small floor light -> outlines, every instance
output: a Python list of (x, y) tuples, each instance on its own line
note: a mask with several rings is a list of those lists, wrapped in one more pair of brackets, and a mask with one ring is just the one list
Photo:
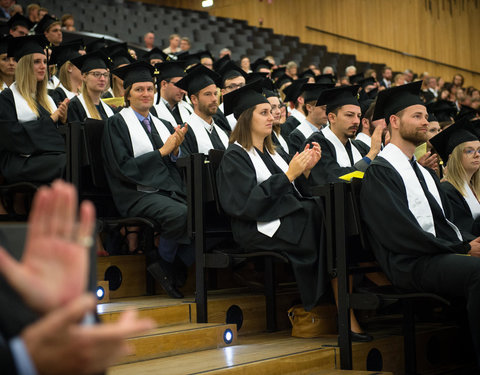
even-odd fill
[(227, 345), (232, 343), (234, 335), (231, 329), (226, 329), (224, 332), (223, 337), (224, 341)]
[(102, 300), (103, 299), (105, 295), (105, 291), (103, 287), (102, 286), (98, 286), (96, 291), (96, 295), (98, 300)]

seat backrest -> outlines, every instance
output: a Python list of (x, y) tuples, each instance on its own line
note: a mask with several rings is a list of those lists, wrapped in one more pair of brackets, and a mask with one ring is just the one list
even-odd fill
[(93, 185), (97, 188), (103, 190), (108, 190), (108, 185), (105, 173), (101, 149), (102, 139), (105, 122), (102, 120), (86, 119), (84, 126), (84, 139), (86, 152), (88, 160), (88, 165), (90, 169)]
[(211, 190), (212, 196), (216, 206), (218, 214), (223, 215), (224, 213), (222, 209), (219, 201), (219, 197), (217, 184), (216, 179), (216, 174), (219, 167), (224, 154), (223, 150), (213, 149), (209, 151), (208, 157), (209, 163), (208, 169), (209, 175), (209, 189)]

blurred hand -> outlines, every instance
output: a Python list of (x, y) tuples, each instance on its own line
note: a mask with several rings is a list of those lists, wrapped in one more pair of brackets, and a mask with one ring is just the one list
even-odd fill
[(119, 358), (132, 352), (125, 341), (128, 337), (140, 334), (154, 327), (154, 322), (149, 319), (138, 319), (136, 311), (130, 310), (123, 312), (118, 321), (113, 323), (90, 325), (78, 325), (86, 313), (94, 311), (96, 305), (95, 298), (91, 295), (83, 295), (78, 297), (66, 305), (51, 312), (36, 322), (30, 325), (22, 332), (21, 337), (39, 374), (96, 374), (101, 373), (116, 362)]
[(87, 201), (83, 202), (80, 207), (80, 218), (78, 224), (76, 219), (77, 209), (77, 196), (74, 186), (58, 180), (49, 187), (41, 187), (35, 195), (29, 219), (25, 248), (21, 262), (14, 259), (4, 249), (0, 248), (0, 271), (9, 283), (32, 309), (42, 313), (48, 312), (76, 298), (85, 292), (87, 283), (89, 263), (89, 249), (93, 241), (93, 235), (95, 224), (95, 210), (93, 204)]

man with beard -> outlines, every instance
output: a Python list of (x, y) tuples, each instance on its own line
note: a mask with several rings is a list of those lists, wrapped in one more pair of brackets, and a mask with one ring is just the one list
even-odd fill
[(425, 106), (420, 97), (421, 82), (416, 82), (380, 92), (378, 98), (373, 120), (384, 118), (388, 124), (391, 135), (391, 141), (380, 153), (367, 170), (363, 180), (360, 200), (361, 204), (361, 216), (365, 223), (370, 244), (378, 262), (394, 286), (405, 289), (436, 293), (449, 297), (464, 297), (467, 302), (467, 311), (475, 356), (480, 366), (480, 258), (480, 239), (466, 233), (462, 233), (447, 219), (451, 217), (451, 211), (446, 198), (439, 187), (439, 181), (433, 173), (418, 165), (414, 155), (415, 148), (427, 140), (428, 116)]
[(370, 148), (358, 143), (353, 139), (359, 127), (361, 114), (360, 105), (357, 99), (358, 86), (342, 86), (323, 91), (317, 101), (317, 106), (326, 105), (326, 112), (330, 126), (323, 129), (319, 132), (313, 133), (306, 141), (307, 143), (318, 142), (322, 150), (322, 158), (312, 170), (310, 181), (313, 186), (338, 181), (338, 177), (357, 170), (365, 171), (370, 163), (376, 156), (380, 150), (384, 126), (378, 126), (374, 131)]
[(201, 153), (208, 154), (209, 149), (216, 149), (225, 150), (228, 146), (228, 136), (225, 131), (215, 124), (213, 117), (217, 112), (218, 108), (217, 93), (217, 84), (220, 80), (220, 76), (212, 70), (200, 64), (198, 64), (189, 70), (187, 75), (177, 82), (176, 86), (186, 91), (188, 94), (192, 103), (194, 111), (186, 121), (189, 126), (189, 131), (186, 135), (184, 145), (187, 152), (191, 154), (196, 153)]

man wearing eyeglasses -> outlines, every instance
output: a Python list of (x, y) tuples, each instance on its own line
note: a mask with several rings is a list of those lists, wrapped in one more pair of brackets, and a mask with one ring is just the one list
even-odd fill
[(185, 91), (175, 85), (175, 83), (182, 79), (186, 74), (184, 70), (185, 68), (185, 62), (169, 61), (154, 65), (157, 72), (157, 82), (159, 82), (160, 90), (157, 94), (159, 96), (155, 102), (156, 104), (152, 107), (151, 112), (158, 117), (171, 123), (172, 126), (182, 125), (191, 114), (193, 110), (189, 104), (183, 100), (185, 93)]
[[(222, 97), (225, 95), (242, 87), (245, 86), (246, 80), (246, 73), (237, 65), (233, 61), (229, 60), (218, 69), (217, 73), (222, 76), (222, 86), (221, 93)], [(237, 121), (233, 114), (233, 113), (225, 117), (228, 122), (229, 129), (224, 129), (228, 131), (233, 131)], [(224, 105), (222, 102), (219, 106), (219, 110), (223, 116), (224, 109)]]

